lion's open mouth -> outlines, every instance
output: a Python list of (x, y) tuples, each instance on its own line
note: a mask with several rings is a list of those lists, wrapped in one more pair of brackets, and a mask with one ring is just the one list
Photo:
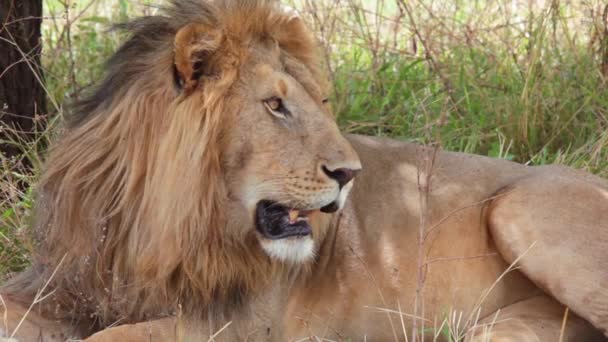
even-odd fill
[[(263, 200), (257, 203), (256, 212), (256, 229), (266, 238), (274, 240), (297, 236), (307, 236), (312, 234), (312, 229), (309, 223), (309, 215), (316, 210), (303, 210), (295, 208), (291, 208), (273, 201), (267, 200)], [(337, 208), (337, 204), (333, 203), (319, 209), (315, 209), (325, 212), (334, 212)]]
[(276, 202), (268, 200), (263, 200), (258, 203), (256, 210), (256, 228), (266, 238), (275, 240), (295, 236), (305, 236), (310, 235), (312, 231), (308, 221), (308, 215), (312, 212), (287, 207)]

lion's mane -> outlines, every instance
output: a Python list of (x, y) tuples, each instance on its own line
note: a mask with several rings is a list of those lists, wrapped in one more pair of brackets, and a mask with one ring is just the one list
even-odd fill
[[(247, 43), (252, 40), (269, 38), (277, 42), (282, 54), (303, 64), (319, 83), (324, 79), (317, 64), (315, 40), (299, 19), (283, 11), (272, 1), (232, 1), (174, 0), (161, 14), (142, 18), (121, 26), (130, 32), (130, 37), (108, 62), (105, 79), (76, 109), (63, 136), (51, 151), (38, 191), (38, 205), (35, 218), (37, 247), (32, 268), (6, 286), (15, 297), (26, 297), (49, 280), (47, 291), (54, 291), (45, 308), (65, 317), (92, 317), (97, 327), (116, 321), (129, 322), (172, 313), (178, 308), (191, 314), (199, 310), (224, 310), (227, 303), (239, 304), (259, 288), (275, 267), (259, 249), (253, 235), (233, 236), (224, 232), (227, 218), (226, 193), (223, 177), (223, 132), (231, 121), (231, 113), (239, 108), (238, 98), (231, 94), (232, 85), (239, 76), (239, 68), (247, 57)], [(224, 35), (219, 48), (206, 67), (220, 71), (216, 77), (209, 77), (193, 96), (182, 95), (176, 88), (174, 77), (174, 41), (177, 30), (191, 23), (199, 23), (221, 29)], [(297, 70), (286, 65), (287, 72), (297, 75)]]

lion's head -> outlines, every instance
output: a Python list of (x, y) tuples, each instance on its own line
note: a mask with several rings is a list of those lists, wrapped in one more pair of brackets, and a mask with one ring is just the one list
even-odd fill
[(82, 103), (64, 137), (57, 143), (50, 156), (40, 190), (37, 226), (42, 235), (37, 262), (50, 274), (58, 264), (61, 268), (53, 280), (59, 305), (69, 306), (68, 298), (77, 297), (83, 301), (78, 308), (86, 308), (85, 301), (96, 305), (85, 310), (107, 321), (118, 317), (132, 319), (173, 310), (180, 303), (186, 311), (244, 297), (264, 284), (277, 262), (291, 264), (310, 260), (314, 256), (315, 242), (324, 237), (328, 212), (336, 211), (343, 203), (360, 163), (353, 149), (340, 133), (328, 108), (326, 82), (316, 54), (316, 43), (300, 19), (280, 9), (274, 1), (231, 1), (175, 0), (163, 15), (143, 18), (126, 25), (132, 36), (109, 61), (106, 80)]

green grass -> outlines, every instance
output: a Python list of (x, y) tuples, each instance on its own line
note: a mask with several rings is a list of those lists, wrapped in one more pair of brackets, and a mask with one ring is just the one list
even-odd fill
[[(603, 63), (608, 64), (608, 41), (596, 9), (601, 7), (601, 1), (567, 2), (556, 8), (516, 8), (512, 14), (500, 2), (454, 1), (453, 6), (429, 7), (429, 1), (409, 1), (411, 19), (396, 2), (343, 0), (335, 1), (294, 1), (293, 5), (311, 25), (325, 44), (324, 56), (332, 72), (335, 89), (332, 99), (340, 126), (347, 132), (395, 137), (427, 143), (434, 142), (449, 150), (477, 153), (536, 165), (557, 162), (582, 168), (608, 178), (608, 87), (606, 75), (601, 72)], [(85, 88), (100, 78), (104, 60), (117, 48), (123, 36), (107, 30), (110, 24), (122, 21), (127, 17), (153, 12), (155, 7), (145, 6), (153, 1), (104, 0), (77, 2), (67, 8), (56, 0), (45, 0), (44, 47), (43, 63), (49, 96), (55, 104), (49, 110), (61, 116), (69, 103), (80, 97)], [(28, 262), (28, 244), (22, 242), (31, 221), (32, 193), (38, 174), (24, 175), (11, 161), (3, 160), (2, 169), (5, 176), (0, 187), (8, 199), (0, 204), (0, 274), (22, 269)], [(38, 163), (44, 156), (29, 145), (23, 145), (29, 157)], [(41, 133), (41, 139), (48, 139), (57, 125), (51, 124), (48, 132)], [(24, 192), (15, 187), (16, 179), (28, 184)]]
[[(366, 14), (364, 4), (348, 0), (349, 11), (335, 10), (342, 15), (353, 17), (355, 36), (354, 41), (331, 41), (339, 47), (333, 57), (336, 107), (341, 125), (345, 130), (356, 133), (391, 136), (424, 142), (436, 142), (446, 149), (506, 158), (523, 163), (538, 164), (557, 162), (583, 168), (599, 175), (608, 176), (607, 134), (608, 120), (607, 75), (600, 74), (601, 44), (594, 46), (590, 37), (597, 35), (596, 26), (577, 27), (578, 41), (571, 37), (571, 28), (582, 14), (573, 8), (562, 8), (558, 14), (540, 7), (537, 14), (528, 14), (525, 32), (507, 30), (467, 32), (468, 26), (475, 25), (489, 27), (498, 26), (505, 18), (491, 18), (479, 23), (462, 9), (449, 19), (464, 22), (449, 33), (451, 41), (445, 41), (446, 37), (416, 37), (418, 48), (414, 51), (397, 39), (397, 52), (388, 48), (374, 50), (373, 38), (364, 39), (367, 32), (374, 32), (373, 15)], [(422, 32), (421, 24), (441, 26), (441, 20), (427, 19), (422, 13), (416, 27)], [(413, 36), (412, 30), (405, 29), (396, 36)], [(378, 35), (380, 40), (393, 33), (386, 29)], [(467, 35), (474, 35), (478, 41), (467, 41)], [(459, 1), (473, 6), (479, 2)], [(357, 18), (368, 16), (367, 22)], [(382, 42), (390, 45), (390, 38)], [(432, 48), (443, 44), (446, 48)], [(608, 38), (603, 35), (604, 45)]]
[(582, 63), (578, 60), (562, 60), (558, 68), (545, 68), (536, 75), (527, 77), (516, 70), (521, 67), (508, 58), (489, 63), (482, 51), (473, 49), (466, 51), (452, 51), (450, 56), (442, 56), (445, 74), (453, 88), (450, 96), (442, 82), (434, 76), (423, 59), (406, 60), (393, 56), (386, 57), (370, 77), (370, 63), (363, 50), (350, 57), (335, 71), (336, 107), (341, 125), (346, 131), (365, 134), (390, 136), (427, 142), (439, 142), (443, 148), (510, 159), (524, 163), (539, 164), (559, 162), (585, 168), (597, 174), (608, 175), (608, 160), (605, 149), (607, 141), (605, 110), (608, 106), (606, 87), (592, 62), (593, 57), (585, 51), (581, 52)]

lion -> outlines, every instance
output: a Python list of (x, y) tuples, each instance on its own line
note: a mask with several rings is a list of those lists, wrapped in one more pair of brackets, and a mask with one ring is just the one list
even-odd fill
[(270, 0), (174, 0), (158, 15), (138, 19), (124, 26), (132, 35), (108, 62), (105, 79), (74, 111), (61, 138), (54, 144), (38, 187), (34, 223), (35, 247), (32, 266), (2, 286), (3, 335), (23, 341), (82, 339), (93, 341), (133, 341), (214, 340), (218, 341), (403, 340), (408, 330), (420, 335), (445, 316), (473, 317), (474, 324), (457, 338), (472, 341), (604, 341), (608, 327), (608, 181), (590, 174), (561, 166), (530, 167), (508, 161), (445, 151), (392, 139), (341, 134), (327, 102), (330, 88), (315, 38), (302, 19)]

